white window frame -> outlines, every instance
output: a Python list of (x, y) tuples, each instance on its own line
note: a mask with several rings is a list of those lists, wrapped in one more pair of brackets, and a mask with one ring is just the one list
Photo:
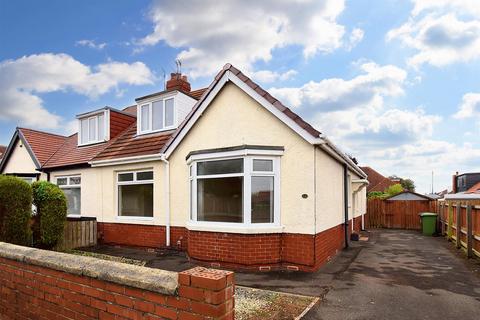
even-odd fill
[[(67, 217), (71, 217), (73, 218), (78, 217), (76, 218), (81, 217), (82, 209), (82, 193), (81, 189), (82, 179), (81, 175), (77, 174), (76, 175), (56, 176), (55, 178), (55, 182), (57, 186), (61, 189), (66, 189), (79, 188), (80, 190), (80, 213), (78, 214), (67, 214)], [(70, 179), (73, 178), (80, 178), (80, 184), (71, 184)], [(67, 184), (65, 185), (58, 185), (58, 179), (67, 179)]]
[[(172, 96), (167, 96), (160, 99), (156, 99), (142, 102), (138, 102), (137, 107), (137, 135), (148, 134), (156, 132), (168, 131), (176, 128), (178, 122), (177, 115), (177, 100), (174, 95), (170, 95)], [(162, 117), (163, 119), (163, 128), (159, 129), (153, 129), (153, 103), (159, 102), (162, 101), (163, 111)], [(169, 126), (165, 126), (166, 122), (166, 111), (165, 113), (166, 100), (173, 100), (173, 124)], [(149, 121), (149, 129), (142, 130), (142, 114), (141, 110), (143, 106), (147, 106)]]
[[(152, 199), (153, 214), (152, 217), (138, 216), (120, 216), (119, 190), (119, 186), (124, 185), (135, 185), (152, 184), (153, 188), (153, 193), (155, 196), (155, 182), (154, 184), (155, 173), (153, 169), (147, 169), (124, 171), (120, 171), (116, 172), (116, 181), (115, 179), (116, 187), (116, 220), (128, 220), (149, 221), (153, 221), (155, 214), (155, 197), (154, 195)], [(153, 177), (149, 180), (137, 180), (137, 174), (143, 172), (152, 172)], [(128, 174), (133, 173), (133, 181), (119, 181), (119, 175), (124, 174)]]
[[(231, 228), (236, 228), (246, 230), (266, 230), (273, 227), (277, 230), (281, 227), (280, 188), (280, 156), (283, 152), (274, 152), (270, 155), (261, 154), (257, 155), (253, 154), (249, 155), (247, 150), (242, 150), (239, 152), (230, 152), (215, 154), (206, 154), (190, 157), (187, 161), (189, 173), (190, 213), (190, 217), (189, 226), (196, 227), (205, 227), (205, 229), (212, 228), (216, 230), (231, 230)], [(198, 162), (202, 162), (224, 160), (232, 160), (234, 159), (243, 159), (243, 173), (220, 174), (210, 175), (202, 175), (201, 178), (206, 179), (210, 178), (243, 177), (243, 223), (229, 222), (198, 221), (197, 210), (198, 210), (197, 195), (197, 183), (198, 179), (197, 170), (197, 166)], [(274, 209), (274, 221), (271, 223), (251, 223), (251, 180), (252, 176), (270, 176), (274, 177), (274, 199), (273, 203)], [(268, 160), (272, 160), (273, 168), (272, 172), (257, 171), (253, 172), (253, 159)], [(259, 152), (254, 153), (262, 153), (261, 150), (254, 150)], [(227, 156), (224, 154), (232, 154)]]
[[(89, 115), (84, 117), (78, 118), (78, 128), (79, 126), (78, 135), (78, 146), (84, 146), (104, 142), (109, 140), (110, 133), (109, 126), (109, 110), (105, 110), (100, 112)], [(89, 137), (90, 127), (90, 119), (95, 119), (96, 124), (96, 128), (95, 133), (96, 139), (92, 140), (88, 140), (88, 141), (82, 144), (82, 121), (87, 121), (87, 132)], [(104, 136), (99, 138), (99, 116), (103, 115), (104, 119), (103, 118), (104, 126)]]

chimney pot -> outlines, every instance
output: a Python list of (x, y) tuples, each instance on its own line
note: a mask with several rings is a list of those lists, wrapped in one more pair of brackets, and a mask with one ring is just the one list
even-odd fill
[(188, 93), (192, 90), (190, 84), (186, 75), (182, 75), (179, 73), (171, 73), (171, 79), (167, 81), (166, 85), (166, 89), (169, 90), (176, 90)]

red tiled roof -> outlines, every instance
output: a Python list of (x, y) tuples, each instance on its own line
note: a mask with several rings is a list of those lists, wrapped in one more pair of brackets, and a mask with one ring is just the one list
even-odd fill
[(382, 192), (390, 186), (398, 183), (382, 175), (370, 167), (359, 167), (363, 170), (362, 171), (366, 173), (369, 184), (367, 187), (367, 192), (371, 192), (376, 191)]
[(106, 148), (111, 142), (106, 142), (92, 145), (84, 146), (78, 146), (78, 135), (74, 134), (66, 139), (65, 143), (57, 149), (57, 150), (53, 155), (43, 166), (45, 168), (49, 168), (67, 166), (73, 165), (86, 164), (100, 152)]
[(477, 183), (467, 190), (465, 193), (469, 194), (473, 194), (480, 193), (480, 182)]
[(206, 92), (208, 88), (204, 88), (200, 89), (194, 90), (188, 93), (188, 95), (198, 100), (200, 99), (202, 95)]
[(50, 158), (60, 146), (64, 143), (67, 138), (63, 136), (25, 128), (18, 128), (19, 133), (24, 137), (26, 141), (29, 145), (31, 149), (39, 163), (43, 166)]
[(170, 138), (174, 130), (157, 133), (142, 135), (137, 135), (137, 126), (135, 122), (126, 130), (115, 139), (115, 140), (93, 159), (94, 161), (101, 160), (111, 159), (154, 154), (159, 153), (165, 144)]
[(0, 158), (1, 160), (2, 156), (5, 152), (7, 147), (2, 145), (0, 145)]
[(137, 115), (137, 107), (136, 105), (132, 105), (132, 106), (125, 107), (122, 111), (127, 113), (136, 117)]

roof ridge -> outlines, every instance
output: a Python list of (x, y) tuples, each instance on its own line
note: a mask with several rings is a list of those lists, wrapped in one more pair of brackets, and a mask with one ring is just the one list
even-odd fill
[(27, 128), (23, 127), (17, 127), (17, 129), (22, 130), (27, 130), (36, 132), (45, 134), (52, 135), (64, 138), (68, 138), (68, 136), (66, 136), (54, 133), (43, 131), (36, 129)]

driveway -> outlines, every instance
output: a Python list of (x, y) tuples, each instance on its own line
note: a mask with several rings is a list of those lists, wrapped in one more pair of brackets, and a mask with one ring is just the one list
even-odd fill
[(463, 319), (480, 319), (480, 262), (473, 260), (468, 261), (443, 238), (425, 237), (417, 232), (393, 230), (380, 230), (372, 232), (370, 242), (362, 248), (356, 257), (345, 271), (335, 275), (328, 292), (321, 303), (311, 310), (304, 319)]

